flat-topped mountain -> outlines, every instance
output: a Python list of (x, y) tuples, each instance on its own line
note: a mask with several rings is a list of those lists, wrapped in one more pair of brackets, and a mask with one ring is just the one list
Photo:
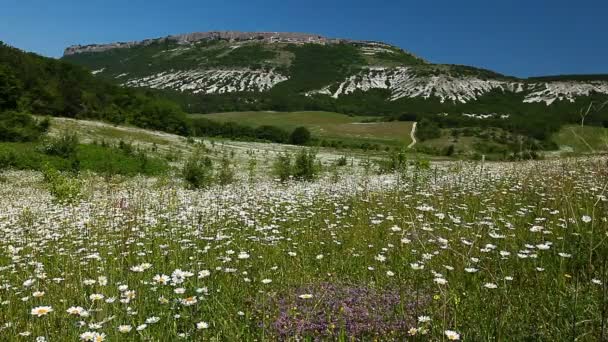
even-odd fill
[(148, 88), (166, 92), (182, 103), (187, 110), (195, 112), (209, 112), (239, 110), (323, 110), (364, 114), (431, 113), (475, 113), (482, 117), (499, 117), (535, 115), (572, 116), (582, 107), (592, 101), (601, 101), (608, 98), (608, 77), (601, 75), (542, 77), (527, 79), (512, 77), (488, 70), (469, 66), (430, 63), (411, 53), (393, 45), (381, 42), (328, 38), (319, 35), (302, 33), (214, 31), (175, 35), (142, 41), (96, 45), (78, 45), (67, 48), (63, 59), (89, 68), (93, 74), (127, 87)]
[(366, 45), (391, 46), (387, 44), (379, 42), (348, 40), (350, 39), (327, 38), (319, 35), (303, 33), (287, 32), (251, 32), (229, 31), (210, 31), (208, 32), (198, 32), (175, 35), (170, 35), (166, 37), (128, 42), (118, 42), (106, 44), (74, 45), (65, 49), (64, 56), (88, 52), (101, 52), (118, 48), (128, 48), (138, 46), (143, 46), (166, 41), (175, 42), (179, 44), (189, 44), (198, 42), (204, 40), (224, 40), (232, 42), (254, 41), (267, 43), (320, 44), (354, 43)]

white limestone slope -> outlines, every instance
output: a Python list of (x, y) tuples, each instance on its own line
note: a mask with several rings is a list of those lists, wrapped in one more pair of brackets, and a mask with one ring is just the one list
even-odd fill
[(541, 102), (545, 102), (548, 106), (557, 100), (567, 100), (571, 102), (575, 101), (576, 97), (581, 96), (589, 96), (592, 92), (604, 94), (608, 94), (608, 82), (598, 81), (581, 82), (567, 81), (561, 81), (559, 82), (553, 82), (536, 84), (531, 87), (532, 92), (527, 95), (524, 102), (528, 103)]
[(289, 78), (272, 70), (232, 69), (210, 69), (204, 70), (168, 71), (155, 74), (141, 78), (133, 78), (126, 81), (123, 85), (134, 87), (147, 87), (159, 89), (170, 89), (180, 91), (186, 91), (194, 93), (212, 94), (216, 94), (245, 91), (250, 92), (260, 92), (269, 90), (277, 84)]
[(419, 97), (427, 99), (431, 97), (437, 97), (442, 103), (447, 101), (466, 103), (475, 100), (479, 97), (493, 90), (517, 93), (526, 92), (524, 102), (528, 103), (539, 102), (545, 102), (548, 106), (556, 100), (565, 100), (574, 101), (576, 97), (588, 95), (592, 92), (608, 94), (608, 82), (567, 82), (529, 83), (499, 80), (495, 79), (483, 79), (467, 76), (457, 77), (446, 74), (440, 75), (417, 75), (411, 68), (405, 67), (388, 68), (380, 67), (366, 69), (349, 77), (340, 83), (327, 86), (319, 90), (310, 92), (307, 94), (326, 94), (336, 98), (342, 95), (350, 94), (358, 90), (365, 91), (372, 89), (388, 89), (391, 93), (391, 100), (396, 100), (402, 98), (414, 98)]

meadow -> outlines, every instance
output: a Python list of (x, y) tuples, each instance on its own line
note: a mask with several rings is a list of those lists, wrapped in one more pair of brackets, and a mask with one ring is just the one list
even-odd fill
[[(246, 159), (273, 159), (266, 151), (251, 149), (235, 157), (237, 173), (235, 183), (189, 191), (177, 173), (154, 177), (102, 177), (89, 173), (74, 176), (83, 188), (77, 200), (63, 201), (50, 194), (40, 172), (4, 170), (0, 190), (0, 336), (0, 340), (75, 341), (153, 341), (192, 340), (229, 341), (322, 340), (443, 341), (606, 340), (608, 312), (608, 160), (603, 157), (505, 163), (449, 162), (426, 163), (413, 158), (391, 172), (383, 172), (367, 160), (352, 158), (339, 166), (330, 159), (320, 161), (325, 170), (314, 181), (279, 181), (261, 165), (245, 171)], [(208, 145), (210, 153), (230, 146)]]
[(207, 114), (191, 114), (191, 118), (205, 118), (220, 122), (233, 122), (254, 127), (265, 125), (270, 125), (278, 127), (290, 132), (297, 127), (302, 126), (306, 127), (312, 132), (313, 136), (323, 139), (336, 139), (347, 143), (364, 142), (394, 146), (407, 146), (411, 141), (410, 134), (412, 127), (412, 122), (384, 122), (380, 121), (368, 122), (378, 118), (363, 116), (351, 116), (338, 113), (317, 111), (287, 112), (269, 112), (260, 111), (256, 112), (234, 112)]

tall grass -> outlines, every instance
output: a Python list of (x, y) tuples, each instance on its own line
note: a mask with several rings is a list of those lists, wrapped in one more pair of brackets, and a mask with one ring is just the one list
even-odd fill
[[(504, 164), (449, 164), (432, 171), (421, 164), (402, 176), (365, 174), (347, 165), (339, 178), (324, 176), (313, 182), (259, 182), (247, 188), (237, 184), (200, 191), (184, 190), (177, 182), (152, 187), (145, 178), (134, 178), (122, 184), (89, 182), (91, 198), (73, 205), (56, 203), (38, 188), (37, 174), (8, 171), (9, 186), (0, 187), (0, 228), (4, 235), (0, 245), (2, 296), (0, 338), (7, 340), (43, 336), (50, 340), (76, 340), (85, 332), (110, 340), (298, 340), (444, 340), (458, 338), (469, 341), (581, 340), (594, 341), (606, 340), (608, 233), (608, 177), (605, 159), (580, 159), (569, 161), (541, 161)], [(48, 305), (54, 310), (39, 317), (31, 315), (31, 309)]]

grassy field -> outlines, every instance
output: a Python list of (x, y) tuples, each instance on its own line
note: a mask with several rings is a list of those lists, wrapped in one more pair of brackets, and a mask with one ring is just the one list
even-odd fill
[(229, 113), (203, 114), (190, 115), (194, 117), (202, 117), (221, 122), (227, 122), (231, 121), (250, 126), (273, 125), (290, 131), (299, 126), (304, 126), (310, 129), (314, 136), (327, 139), (338, 139), (348, 142), (365, 142), (396, 146), (403, 145), (407, 146), (411, 142), (410, 135), (412, 122), (382, 122), (362, 123), (362, 121), (374, 117), (350, 116), (343, 114), (327, 112), (231, 112)]
[(569, 125), (564, 127), (552, 137), (553, 141), (557, 143), (560, 147), (560, 149), (577, 153), (590, 153), (608, 150), (608, 129), (600, 127), (587, 126), (583, 127), (576, 125)]
[(135, 178), (116, 183), (86, 175), (87, 195), (74, 204), (58, 204), (47, 192), (37, 172), (6, 171), (0, 193), (0, 254), (1, 280), (0, 340), (9, 340), (114, 341), (165, 341), (174, 340), (229, 341), (326, 340), (438, 341), (447, 340), (484, 341), (599, 341), (607, 339), (608, 296), (608, 209), (606, 159), (583, 159), (516, 163), (448, 163), (427, 169), (412, 167), (403, 174), (378, 175), (345, 165), (339, 174), (308, 182), (238, 184), (201, 191), (185, 190), (179, 180)]

